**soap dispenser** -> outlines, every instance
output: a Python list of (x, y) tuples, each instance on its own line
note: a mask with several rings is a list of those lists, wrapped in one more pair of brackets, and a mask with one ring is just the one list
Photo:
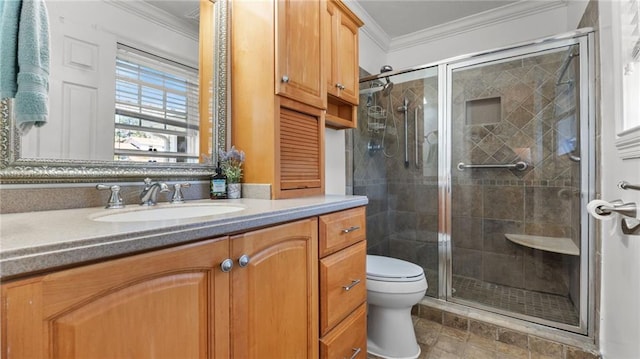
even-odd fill
[(222, 172), (219, 161), (215, 170), (216, 174), (211, 177), (210, 186), (210, 199), (227, 199), (227, 181), (226, 177)]

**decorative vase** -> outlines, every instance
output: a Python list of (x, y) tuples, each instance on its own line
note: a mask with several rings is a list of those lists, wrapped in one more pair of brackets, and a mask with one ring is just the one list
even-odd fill
[(241, 183), (229, 183), (227, 186), (227, 197), (230, 199), (236, 199), (241, 198)]

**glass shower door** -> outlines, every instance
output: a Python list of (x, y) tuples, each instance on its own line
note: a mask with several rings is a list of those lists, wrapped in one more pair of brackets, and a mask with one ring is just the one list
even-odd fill
[(506, 54), (495, 54), (448, 66), (450, 152), (449, 157), (450, 185), (448, 229), (450, 254), (448, 263), (446, 296), (448, 300), (515, 317), (579, 332), (585, 331), (586, 295), (586, 260), (580, 260), (587, 255), (587, 229), (581, 220), (583, 213), (580, 193), (585, 192), (588, 157), (586, 149), (586, 109), (580, 101), (580, 94), (584, 91), (586, 53), (581, 53), (580, 39), (533, 49), (512, 51)]

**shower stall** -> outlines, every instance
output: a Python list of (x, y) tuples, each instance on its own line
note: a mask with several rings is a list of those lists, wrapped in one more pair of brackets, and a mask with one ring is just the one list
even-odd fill
[(359, 125), (353, 132), (353, 194), (368, 195), (368, 252), (407, 260), (424, 267), (429, 285), (427, 297), (576, 333), (587, 334), (593, 306), (591, 277), (593, 273), (591, 239), (593, 222), (585, 211), (586, 204), (593, 196), (594, 181), (593, 34), (588, 30), (580, 30), (575, 33), (488, 52), (464, 56), (412, 69), (391, 71), (388, 67), (379, 75), (364, 77), (360, 84)]

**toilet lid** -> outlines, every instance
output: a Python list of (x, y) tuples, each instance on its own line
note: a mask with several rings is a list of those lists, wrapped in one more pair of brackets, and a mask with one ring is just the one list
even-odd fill
[(399, 259), (381, 256), (371, 255), (367, 255), (366, 268), (368, 278), (373, 279), (379, 278), (382, 280), (400, 280), (404, 279), (413, 280), (423, 276), (424, 272), (423, 268), (415, 264)]

